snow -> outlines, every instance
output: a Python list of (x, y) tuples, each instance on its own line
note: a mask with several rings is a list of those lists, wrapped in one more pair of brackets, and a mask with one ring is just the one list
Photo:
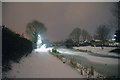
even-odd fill
[(104, 47), (104, 49), (101, 49), (101, 47), (96, 47), (86, 46), (84, 47), (72, 47), (75, 49), (85, 50), (90, 51), (97, 54), (109, 55), (114, 56), (120, 56), (120, 55), (110, 52), (108, 52), (114, 49), (116, 49), (116, 47)]
[(33, 51), (30, 55), (21, 59), (20, 63), (12, 63), (12, 70), (7, 73), (7, 77), (10, 78), (84, 78), (86, 77), (79, 74), (81, 73), (79, 73), (74, 69), (68, 65), (63, 63), (63, 62), (58, 59), (46, 51), (44, 52)]
[[(102, 64), (115, 64), (115, 65), (118, 65), (118, 61), (119, 61), (118, 58), (109, 58), (109, 57), (106, 58), (106, 57), (93, 56), (93, 55), (88, 54), (88, 52), (78, 52), (78, 51), (70, 50), (70, 49), (58, 48), (58, 51), (61, 52), (61, 54), (77, 55), (77, 56), (81, 56), (92, 62), (95, 62), (95, 63), (102, 63)], [(83, 47), (74, 47), (75, 49), (82, 49), (82, 50), (86, 50), (87, 48), (85, 47), (83, 48)], [(96, 51), (98, 51), (96, 48), (94, 51), (96, 50)], [(98, 48), (100, 53), (100, 49)], [(90, 48), (88, 48), (90, 50)], [(103, 54), (102, 52), (101, 54)], [(107, 51), (107, 50), (106, 50)], [(102, 51), (103, 52), (103, 51)], [(92, 53), (91, 53), (92, 54)]]
[[(86, 52), (82, 52), (70, 49), (60, 48), (56, 49), (60, 52), (62, 52), (58, 54), (67, 55), (71, 55), (67, 58), (71, 58), (75, 60), (79, 63), (80, 63), (81, 66), (82, 64), (83, 67), (87, 65), (87, 68), (89, 66), (93, 66), (95, 69), (95, 76), (93, 77), (97, 77), (99, 73), (105, 76), (118, 76), (119, 61), (119, 59), (118, 58), (106, 57), (102, 56), (104, 57), (98, 56), (97, 57), (94, 53)], [(99, 47), (98, 49), (100, 50), (102, 48)], [(85, 46), (83, 49), (86, 48), (87, 49)], [(80, 64), (77, 64), (78, 67), (79, 65)], [(77, 47), (80, 48), (82, 47)], [(103, 54), (102, 52), (101, 54)]]
[[(85, 50), (90, 51), (97, 54), (107, 55), (116, 56), (120, 56), (120, 55), (110, 52), (108, 52), (114, 49), (116, 49), (116, 47), (104, 47), (104, 49), (101, 49), (101, 47), (96, 47), (86, 46), (84, 47), (74, 47), (74, 49)], [(118, 66), (118, 59), (109, 58), (97, 57), (98, 56), (95, 57), (91, 55), (86, 54), (84, 53), (83, 55), (81, 54), (83, 56), (84, 56), (89, 60), (93, 62), (99, 63), (110, 64), (117, 64)]]
[(86, 56), (87, 59), (93, 62), (105, 64), (114, 64), (118, 65), (118, 59), (108, 58), (104, 58), (91, 56)]

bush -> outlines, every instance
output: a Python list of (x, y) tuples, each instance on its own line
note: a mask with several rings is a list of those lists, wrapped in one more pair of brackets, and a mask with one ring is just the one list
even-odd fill
[(3, 71), (5, 71), (5, 67), (4, 66), (9, 64), (10, 61), (19, 62), (19, 59), (20, 61), (21, 57), (26, 56), (30, 53), (31, 53), (32, 49), (33, 49), (32, 46), (32, 42), (22, 37), (18, 34), (17, 34), (14, 32), (13, 32), (9, 29), (5, 27), (3, 27), (2, 30), (2, 59)]
[(69, 39), (65, 41), (65, 46), (68, 48), (72, 48), (74, 43), (73, 40)]
[(57, 51), (54, 47), (52, 50), (52, 52), (57, 53)]

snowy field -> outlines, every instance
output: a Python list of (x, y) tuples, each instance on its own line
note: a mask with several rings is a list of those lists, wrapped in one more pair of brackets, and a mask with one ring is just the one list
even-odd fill
[(120, 56), (120, 55), (110, 52), (108, 52), (114, 49), (116, 49), (116, 47), (104, 47), (104, 49), (101, 49), (101, 47), (96, 47), (86, 46), (84, 47), (73, 47), (74, 49), (85, 50), (90, 51), (97, 54), (107, 55), (116, 56)]
[(44, 52), (39, 52), (33, 51), (30, 55), (22, 59), (21, 59), (20, 63), (12, 63), (12, 70), (7, 73), (7, 77), (10, 78), (83, 78), (86, 76), (81, 76), (80, 73), (77, 72), (77, 71), (66, 64), (63, 63), (58, 59), (52, 55), (47, 52), (48, 51)]

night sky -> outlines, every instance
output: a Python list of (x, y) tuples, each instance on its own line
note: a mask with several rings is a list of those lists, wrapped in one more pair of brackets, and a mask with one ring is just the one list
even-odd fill
[(107, 26), (109, 27), (113, 30), (111, 31), (114, 32), (113, 26), (114, 27), (117, 25), (111, 25), (111, 22), (116, 20), (114, 16), (113, 15), (112, 10), (114, 7), (112, 2), (103, 2), (98, 3), (88, 2), (85, 3), (81, 2), (71, 3), (66, 2), (60, 3), (55, 2), (53, 3), (46, 2), (46, 3), (41, 2), (33, 3), (28, 2), (20, 3), (14, 3), (11, 2), (7, 3), (3, 3), (3, 24), (14, 31), (20, 33), (20, 34), (24, 33), (25, 35), (26, 24), (34, 20), (38, 20), (40, 22), (44, 23), (47, 28), (47, 31), (46, 36), (48, 40), (53, 41), (59, 41), (64, 40), (68, 37), (70, 33), (74, 28), (78, 27), (82, 29), (86, 29), (90, 34), (94, 34), (97, 27), (102, 24), (108, 24), (111, 26)]
[(0, 25), (2, 25), (2, 2), (0, 2)]

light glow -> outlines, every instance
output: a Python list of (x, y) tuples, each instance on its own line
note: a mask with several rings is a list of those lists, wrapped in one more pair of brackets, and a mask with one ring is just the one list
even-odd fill
[(111, 40), (115, 41), (117, 39), (114, 38)]
[(42, 43), (42, 40), (40, 35), (38, 35), (37, 47), (37, 48), (41, 48), (40, 47)]
[(47, 49), (45, 44), (44, 44), (39, 48), (35, 49), (35, 51), (40, 52), (45, 52), (49, 50)]
[(46, 51), (51, 50), (51, 48), (46, 48), (46, 44), (43, 44), (42, 46), (42, 40), (40, 34), (38, 34), (38, 38), (36, 39), (38, 39), (37, 44), (37, 49), (34, 50), (37, 52), (48, 52)]
[(113, 36), (116, 37), (116, 35)]

